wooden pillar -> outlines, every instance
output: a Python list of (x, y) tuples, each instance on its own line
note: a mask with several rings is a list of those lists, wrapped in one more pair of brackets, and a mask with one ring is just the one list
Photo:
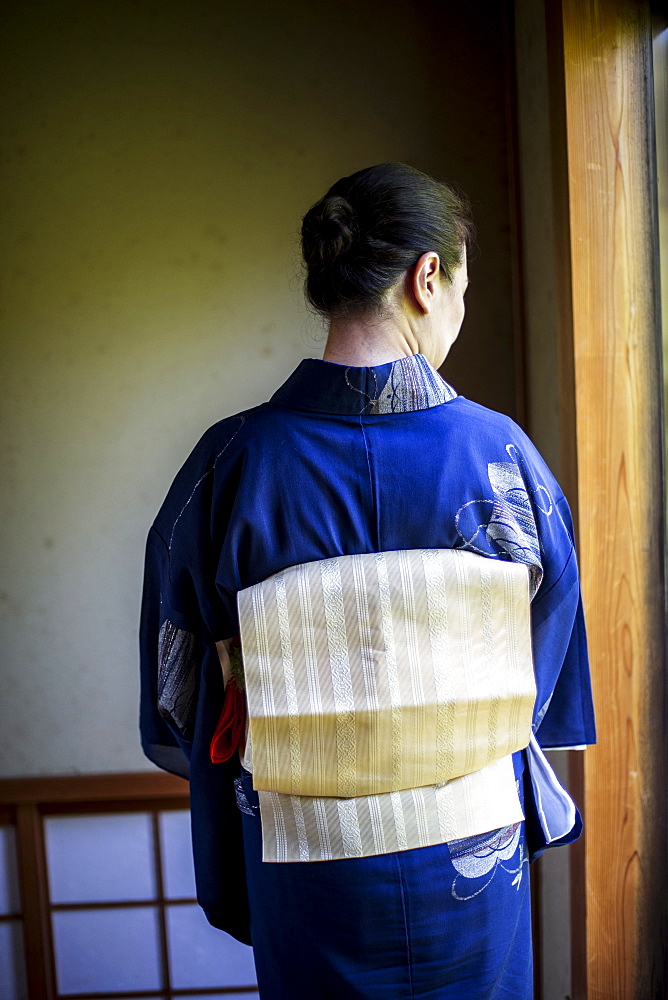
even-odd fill
[(584, 753), (581, 763), (586, 835), (582, 852), (586, 893), (575, 883), (574, 898), (582, 920), (575, 922), (574, 997), (592, 1000), (650, 1000), (668, 995), (666, 972), (666, 734), (664, 538), (660, 332), (658, 301), (658, 254), (653, 140), (652, 43), (649, 5), (643, 0), (561, 0), (558, 13), (563, 74), (568, 201), (567, 237), (570, 316), (563, 322), (563, 335), (572, 354), (580, 557), (600, 743)]
[(43, 1000), (54, 1000), (57, 994), (53, 953), (53, 945), (48, 900), (47, 870), (42, 822), (36, 802), (22, 802), (16, 806), (16, 829), (23, 918), (25, 956), (28, 997)]

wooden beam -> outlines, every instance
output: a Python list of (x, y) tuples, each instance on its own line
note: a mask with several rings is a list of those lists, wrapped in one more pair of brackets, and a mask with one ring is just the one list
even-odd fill
[(110, 802), (116, 800), (181, 798), (189, 794), (189, 783), (183, 778), (161, 771), (44, 777), (14, 778), (0, 779), (0, 804), (86, 802)]
[(639, 0), (561, 0), (568, 185), (573, 368), (575, 392), (580, 557), (600, 743), (583, 755), (583, 783), (586, 810), (584, 960), (574, 985), (574, 996), (597, 1000), (666, 997), (666, 781), (664, 525), (660, 339), (657, 268), (658, 256), (653, 142), (650, 4)]

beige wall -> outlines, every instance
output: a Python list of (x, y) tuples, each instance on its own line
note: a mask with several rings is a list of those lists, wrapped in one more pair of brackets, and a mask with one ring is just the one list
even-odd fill
[(17, 2), (3, 4), (0, 58), (7, 94), (3, 103), (2, 250), (2, 526), (2, 775), (120, 771), (151, 768), (139, 751), (137, 732), (137, 625), (145, 534), (174, 474), (202, 431), (216, 419), (266, 398), (303, 356), (318, 356), (322, 343), (321, 325), (302, 307), (296, 237), (302, 212), (339, 176), (379, 160), (400, 159), (459, 182), (473, 198), (482, 252), (472, 267), (469, 314), (446, 374), (465, 394), (512, 413), (514, 400), (503, 73), (498, 16), (456, 13), (459, 3), (256, 2), (252, 9), (227, 2)]

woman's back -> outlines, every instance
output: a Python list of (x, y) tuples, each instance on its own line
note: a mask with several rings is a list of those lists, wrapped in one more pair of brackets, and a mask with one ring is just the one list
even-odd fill
[[(460, 397), (440, 379), (443, 389), (421, 398), (421, 409), (407, 409), (410, 403), (381, 414), (370, 413), (361, 390), (349, 387), (353, 381), (364, 383), (373, 375), (383, 384), (392, 365), (354, 369), (313, 360), (305, 361), (271, 402), (219, 423), (208, 431), (183, 468), (155, 524), (177, 560), (181, 539), (186, 537), (191, 559), (194, 524), (204, 522), (213, 529), (207, 547), (217, 558), (216, 583), (233, 617), (234, 594), (285, 567), (337, 555), (414, 548), (460, 548), (529, 565), (540, 563), (538, 520), (555, 517), (567, 552), (571, 541), (560, 515), (561, 491), (523, 432), (508, 418)], [(418, 374), (429, 364), (420, 355), (407, 359)], [(221, 637), (233, 625), (220, 623)], [(318, 391), (313, 391), (314, 371), (317, 375)]]

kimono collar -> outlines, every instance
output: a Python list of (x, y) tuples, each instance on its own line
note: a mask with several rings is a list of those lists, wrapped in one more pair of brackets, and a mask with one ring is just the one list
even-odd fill
[(271, 397), (272, 403), (296, 409), (341, 414), (381, 414), (424, 410), (447, 402), (457, 397), (457, 393), (438, 373), (424, 356), (418, 353), (386, 364), (370, 367), (346, 366), (318, 359), (304, 359), (288, 379)]

